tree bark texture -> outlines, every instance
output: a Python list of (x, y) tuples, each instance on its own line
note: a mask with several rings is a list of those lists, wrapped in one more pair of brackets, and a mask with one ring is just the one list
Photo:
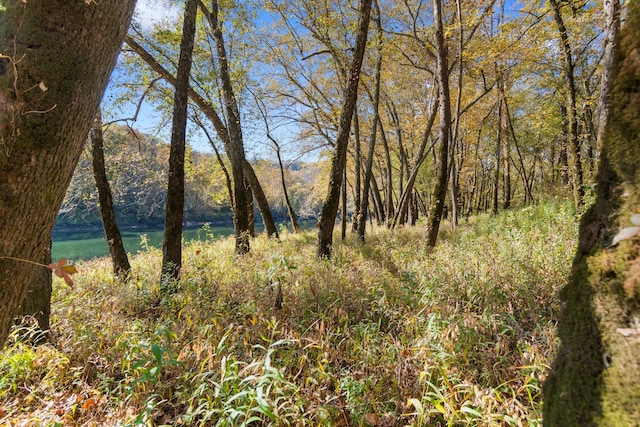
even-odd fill
[(509, 114), (504, 87), (504, 81), (501, 81), (500, 94), (504, 102), (504, 107), (500, 111), (499, 124), (498, 124), (502, 138), (503, 185), (503, 209), (508, 209), (511, 205), (511, 168), (510, 170), (511, 162), (511, 158), (510, 153), (511, 149), (507, 132), (507, 121), (509, 118)]
[(230, 150), (226, 153), (230, 156), (234, 186), (234, 194), (236, 214), (234, 218), (235, 234), (236, 242), (234, 251), (238, 254), (244, 254), (249, 252), (250, 246), (249, 217), (247, 195), (244, 188), (244, 175), (243, 168), (246, 161), (243, 142), (239, 111), (230, 76), (229, 63), (222, 31), (219, 21), (219, 6), (217, 0), (211, 0), (211, 11), (207, 15), (216, 44), (217, 58), (220, 70), (220, 78), (223, 95), (224, 107), (227, 123), (228, 140)]
[(613, 244), (612, 239), (622, 229), (638, 223), (637, 215), (640, 211), (640, 100), (640, 2), (628, 2), (629, 14), (625, 25), (621, 32), (614, 56), (608, 120), (604, 134), (598, 176), (596, 201), (583, 217), (580, 228), (579, 246), (574, 260), (571, 279), (560, 294), (563, 309), (558, 329), (561, 345), (544, 388), (544, 424), (550, 426), (631, 426), (640, 424), (640, 319), (640, 240), (637, 235)]
[(189, 78), (191, 69), (196, 28), (197, 8), (197, 0), (186, 0), (178, 66), (174, 91), (174, 99), (170, 148), (164, 235), (162, 253), (162, 280), (179, 278), (182, 259), (182, 233), (183, 229), (185, 172), (184, 168), (186, 145), (186, 130), (187, 122)]
[(98, 111), (94, 124), (89, 133), (91, 142), (92, 164), (93, 173), (98, 193), (100, 215), (112, 262), (114, 275), (121, 278), (127, 278), (130, 272), (131, 268), (117, 223), (114, 209), (112, 193), (108, 180), (105, 167), (104, 148), (104, 141), (102, 129), (102, 123), (101, 112)]
[[(51, 302), (52, 288), (52, 273), (50, 269), (46, 268), (37, 268), (29, 285), (28, 291), (26, 296), (22, 303), (20, 316), (31, 316), (37, 320), (38, 328), (41, 333), (36, 338), (36, 342), (43, 342), (47, 338), (50, 325)], [(42, 258), (40, 262), (45, 265), (51, 264), (51, 236), (49, 235)]]
[(34, 266), (21, 260), (38, 262), (46, 249), (47, 241), (107, 83), (133, 12), (134, 0), (103, 0), (96, 2), (57, 0), (34, 0), (28, 1), (7, 0), (2, 3), (6, 9), (0, 15), (0, 181), (0, 333), (0, 342), (4, 343), (11, 325), (27, 292), (28, 285), (36, 272)]
[(499, 197), (500, 167), (501, 149), (503, 134), (503, 129), (501, 125), (503, 114), (502, 110), (503, 108), (502, 98), (499, 93), (498, 108), (498, 121), (496, 142), (495, 155), (494, 188), (493, 186), (492, 201), (492, 212), (494, 215), (497, 214), (499, 207)]
[(439, 116), (439, 146), (436, 158), (436, 177), (427, 219), (427, 243), (431, 248), (436, 245), (437, 238), (447, 191), (449, 138), (451, 118), (447, 49), (445, 42), (444, 29), (442, 19), (442, 0), (433, 0), (436, 37), (436, 72), (438, 80)]
[(384, 172), (385, 172), (384, 183), (384, 195), (385, 199), (384, 208), (384, 216), (382, 219), (386, 226), (390, 229), (392, 222), (392, 218), (394, 210), (393, 191), (393, 166), (388, 142), (386, 136), (385, 131), (382, 126), (382, 122), (379, 121), (381, 141), (382, 141), (385, 157), (386, 166)]
[(374, 152), (377, 136), (379, 117), (379, 108), (381, 77), (382, 51), (382, 30), (380, 14), (380, 10), (378, 6), (377, 0), (374, 0), (375, 14), (374, 19), (377, 30), (377, 53), (374, 78), (375, 80), (375, 87), (372, 100), (373, 106), (373, 117), (371, 127), (371, 133), (366, 161), (361, 205), (358, 215), (358, 224), (357, 231), (358, 239), (364, 244), (365, 238), (366, 223), (369, 207), (369, 192), (371, 184)]
[(301, 231), (297, 218), (297, 216), (290, 200), (287, 188), (285, 177), (284, 168), (280, 151), (280, 147), (276, 143), (276, 153), (278, 161), (280, 173), (281, 183), (289, 217), (295, 234), (300, 233)]
[(339, 198), (345, 164), (352, 118), (356, 103), (360, 73), (365, 51), (369, 25), (372, 0), (362, 0), (360, 5), (359, 18), (356, 40), (356, 46), (349, 74), (349, 78), (346, 88), (342, 111), (340, 116), (337, 139), (335, 146), (335, 152), (332, 159), (328, 192), (322, 209), (318, 227), (318, 256), (322, 258), (329, 258), (331, 254), (333, 238), (333, 231), (339, 203)]
[(456, 146), (458, 142), (460, 125), (464, 67), (463, 55), (464, 49), (464, 26), (462, 20), (462, 8), (460, 0), (456, 0), (456, 15), (458, 23), (458, 69), (457, 92), (455, 111), (455, 125), (451, 139), (452, 143), (450, 148), (449, 171), (450, 198), (451, 200), (451, 219), (450, 224), (453, 231), (458, 227), (459, 204), (459, 191), (457, 175), (458, 175), (457, 169), (462, 165), (456, 165)]
[(580, 142), (578, 136), (578, 126), (576, 100), (577, 92), (575, 81), (573, 57), (567, 31), (558, 0), (550, 0), (554, 19), (560, 36), (560, 40), (566, 89), (566, 102), (568, 122), (568, 138), (567, 142), (570, 154), (570, 169), (574, 201), (577, 210), (583, 203), (584, 190), (582, 187), (583, 181), (582, 164), (580, 150)]
[[(361, 191), (361, 175), (362, 177), (361, 168), (361, 161), (362, 161), (360, 132), (359, 121), (359, 116), (357, 107), (356, 105), (353, 117), (354, 139), (354, 176), (355, 174), (354, 182), (353, 197), (354, 205), (352, 223), (352, 232), (357, 233), (359, 223), (358, 219), (362, 202)], [(344, 185), (346, 189), (346, 181)], [(345, 207), (346, 210), (346, 203), (344, 203)], [(346, 169), (345, 171), (345, 178), (346, 176)], [(346, 192), (344, 192), (345, 196), (346, 198)]]
[(427, 124), (425, 128), (419, 149), (415, 157), (415, 161), (405, 187), (401, 190), (401, 194), (394, 217), (391, 228), (394, 229), (398, 225), (403, 225), (406, 220), (408, 212), (409, 203), (418, 174), (420, 168), (431, 148), (427, 149), (429, 139), (440, 105), (439, 99), (436, 99), (432, 107)]
[(569, 132), (568, 127), (568, 117), (566, 105), (562, 104), (560, 106), (560, 112), (562, 119), (562, 131), (560, 143), (559, 158), (558, 160), (559, 176), (561, 184), (565, 187), (569, 185), (569, 173), (568, 150), (568, 136)]
[(264, 227), (268, 237), (277, 239), (279, 238), (279, 234), (277, 230), (267, 198), (251, 164), (245, 159), (243, 163), (243, 170), (244, 178), (250, 186), (251, 188), (263, 220)]
[(606, 126), (608, 111), (608, 101), (611, 85), (611, 76), (614, 46), (616, 41), (615, 36), (618, 33), (620, 25), (620, 0), (603, 0), (605, 15), (605, 35), (602, 64), (603, 68), (601, 77), (600, 92), (597, 110), (598, 114), (597, 149), (601, 149), (602, 140)]
[[(261, 186), (250, 163), (245, 159), (242, 165), (242, 172), (254, 191), (257, 203), (264, 222), (265, 230), (269, 237), (278, 238), (279, 236), (277, 230), (267, 199)], [(210, 120), (214, 127), (218, 136), (223, 143), (228, 156), (231, 160), (231, 152), (235, 149), (231, 142), (229, 130), (213, 107), (210, 101), (208, 101), (191, 87), (188, 90), (189, 98), (195, 103), (203, 114)], [(153, 70), (159, 74), (169, 83), (175, 86), (176, 82), (176, 78), (167, 70), (148, 52), (138, 43), (132, 37), (128, 36), (124, 39), (128, 46), (138, 54), (142, 60), (146, 62)], [(233, 168), (230, 174), (234, 175)], [(201, 8), (205, 7), (201, 4)]]

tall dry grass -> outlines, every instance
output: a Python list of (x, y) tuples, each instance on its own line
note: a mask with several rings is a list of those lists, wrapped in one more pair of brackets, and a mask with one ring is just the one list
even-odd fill
[[(51, 344), (30, 346), (27, 329), (16, 329), (0, 356), (0, 424), (50, 426), (169, 425), (176, 426), (305, 425), (348, 426), (541, 425), (541, 386), (557, 346), (555, 327), (558, 313), (557, 291), (566, 281), (576, 243), (577, 223), (569, 203), (553, 201), (518, 210), (471, 217), (452, 233), (445, 224), (436, 250), (425, 248), (423, 228), (402, 228), (392, 233), (376, 227), (363, 246), (354, 238), (336, 242), (331, 261), (316, 259), (315, 234), (283, 234), (281, 243), (261, 237), (254, 239), (250, 256), (234, 257), (230, 238), (186, 246), (183, 276), (170, 296), (160, 295), (160, 252), (153, 249), (132, 258), (133, 275), (127, 283), (112, 280), (108, 259), (81, 262), (73, 290), (56, 279), (54, 285)], [(282, 298), (282, 309), (276, 309), (277, 299)]]

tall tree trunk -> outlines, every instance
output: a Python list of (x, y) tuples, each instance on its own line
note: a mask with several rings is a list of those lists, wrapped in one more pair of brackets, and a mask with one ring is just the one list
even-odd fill
[(504, 87), (504, 81), (502, 81), (502, 86), (499, 88), (500, 94), (503, 100), (504, 106), (501, 110), (501, 114), (499, 118), (499, 126), (502, 137), (503, 184), (503, 209), (508, 209), (511, 205), (511, 167), (510, 169), (511, 163), (510, 148), (509, 139), (507, 135), (507, 120), (510, 119), (509, 114)]
[[(347, 217), (348, 213), (347, 204), (347, 171), (345, 166), (343, 174), (343, 180), (341, 192), (341, 214), (342, 218), (341, 225), (341, 239), (342, 241), (346, 240), (347, 228)], [(357, 227), (357, 221), (353, 220), (353, 224)]]
[(197, 0), (186, 0), (178, 66), (174, 96), (173, 116), (169, 163), (163, 246), (162, 273), (163, 284), (166, 279), (177, 279), (180, 273), (182, 261), (182, 235), (184, 211), (184, 181), (185, 175), (184, 166), (185, 158), (189, 79), (191, 67), (196, 28), (197, 6)]
[(436, 72), (438, 80), (438, 96), (440, 105), (439, 112), (439, 141), (440, 145), (436, 159), (436, 176), (432, 199), (427, 218), (427, 229), (426, 236), (428, 246), (435, 247), (447, 191), (448, 166), (448, 146), (450, 130), (451, 116), (449, 84), (448, 55), (444, 32), (441, 0), (433, 0), (436, 38)]
[[(245, 156), (239, 111), (230, 76), (229, 63), (222, 31), (219, 21), (219, 6), (217, 0), (211, 0), (211, 10), (207, 11), (202, 3), (200, 3), (202, 11), (207, 17), (216, 43), (217, 59), (219, 65), (221, 86), (222, 88), (227, 125), (229, 148), (227, 153), (231, 161), (232, 172), (234, 184), (234, 195), (236, 214), (234, 218), (234, 226), (236, 242), (234, 251), (238, 254), (248, 253), (250, 249), (249, 236), (248, 199), (244, 186), (245, 181), (243, 168), (247, 162)], [(249, 185), (254, 184), (249, 179)]]
[[(516, 150), (519, 167), (514, 162), (514, 164), (520, 175), (523, 183), (524, 199), (525, 205), (528, 201), (535, 202), (532, 192), (532, 184), (529, 182), (533, 179), (527, 176), (527, 171), (519, 145), (512, 119), (507, 99), (503, 93), (504, 112), (507, 122), (510, 135)], [(510, 178), (509, 181), (509, 192), (510, 188)], [(505, 186), (505, 192), (506, 190), (506, 184)]]
[(251, 186), (247, 184), (245, 179), (244, 190), (245, 188), (245, 193), (247, 197), (247, 207), (248, 229), (248, 233), (251, 238), (256, 238), (255, 227), (254, 202), (254, 195)]
[(459, 195), (455, 150), (459, 134), (461, 111), (461, 104), (464, 63), (463, 59), (464, 43), (464, 32), (463, 28), (461, 0), (456, 0), (456, 13), (458, 24), (458, 69), (457, 92), (455, 112), (455, 125), (451, 141), (451, 145), (449, 165), (449, 172), (451, 208), (451, 218), (450, 222), (452, 230), (456, 228), (458, 224), (458, 219), (459, 205), (458, 207)]
[(571, 46), (569, 42), (567, 30), (563, 19), (558, 0), (549, 0), (553, 10), (554, 20), (558, 29), (560, 36), (563, 65), (566, 89), (566, 102), (568, 121), (568, 139), (567, 143), (571, 157), (571, 166), (570, 164), (574, 203), (577, 210), (581, 205), (582, 207), (584, 191), (582, 186), (583, 182), (581, 157), (580, 150), (580, 142), (578, 136), (578, 127), (576, 101), (577, 92), (575, 83), (574, 68)]
[(614, 36), (618, 33), (620, 25), (620, 0), (603, 0), (603, 4), (605, 13), (605, 37), (603, 49), (602, 70), (600, 89), (600, 93), (597, 110), (598, 116), (597, 150), (600, 150), (602, 145), (602, 139), (607, 122), (609, 95), (611, 88), (611, 78), (612, 64), (614, 57), (613, 53), (615, 49), (616, 40)]
[(342, 181), (351, 126), (351, 122), (357, 99), (357, 94), (361, 68), (365, 51), (369, 25), (372, 0), (361, 0), (355, 50), (349, 74), (349, 78), (345, 92), (345, 96), (339, 122), (338, 134), (335, 146), (335, 152), (332, 159), (328, 192), (322, 209), (319, 223), (318, 242), (318, 256), (322, 258), (329, 258), (331, 254), (333, 238), (333, 230), (338, 206), (340, 189)]
[[(361, 169), (362, 156), (361, 151), (361, 145), (359, 121), (359, 116), (357, 106), (357, 104), (354, 111), (353, 123), (354, 133), (354, 173), (355, 175), (353, 195), (354, 201), (354, 209), (352, 221), (352, 233), (357, 233), (359, 222), (359, 216), (362, 202), (361, 183), (361, 178), (362, 174)], [(346, 178), (346, 172), (345, 174), (345, 180)]]
[(568, 186), (570, 181), (569, 178), (568, 147), (568, 137), (569, 133), (567, 108), (564, 104), (560, 104), (560, 111), (562, 119), (562, 132), (560, 144), (560, 148), (558, 164), (560, 171), (559, 170), (560, 181), (563, 187)]
[[(388, 96), (385, 104), (396, 134), (396, 139), (398, 146), (398, 155), (400, 163), (399, 167), (398, 182), (399, 194), (403, 194), (404, 177), (403, 172), (406, 168), (407, 172), (409, 169), (408, 161), (405, 154), (402, 135), (402, 128), (400, 124), (399, 117), (397, 110), (393, 101), (388, 99)], [(391, 217), (393, 210), (387, 214)], [(395, 224), (392, 221), (391, 225), (392, 229)]]
[(4, 9), (0, 15), (0, 119), (0, 204), (0, 343), (4, 343), (36, 270), (28, 261), (38, 262), (47, 248), (45, 236), (50, 234), (74, 169), (86, 140), (87, 133), (94, 118), (132, 15), (135, 0), (102, 0), (98, 3), (61, 0), (33, 0), (28, 2), (3, 2)]
[(225, 177), (225, 182), (227, 191), (229, 198), (230, 205), (233, 215), (235, 215), (235, 205), (233, 197), (233, 189), (231, 177), (219, 151), (213, 139), (210, 135), (207, 129), (199, 119), (195, 115), (194, 120), (205, 134), (213, 150), (216, 157), (218, 163)]
[(436, 99), (432, 107), (428, 121), (424, 131), (420, 146), (415, 157), (415, 162), (407, 181), (406, 186), (402, 190), (400, 199), (397, 204), (397, 209), (392, 224), (392, 230), (397, 225), (402, 225), (407, 215), (410, 197), (414, 187), (420, 167), (426, 158), (427, 153), (431, 148), (427, 149), (427, 146), (432, 129), (439, 109), (440, 103), (438, 99)]
[(592, 111), (590, 99), (584, 101), (581, 110), (582, 111), (580, 119), (584, 129), (582, 133), (584, 136), (584, 142), (587, 152), (587, 161), (589, 174), (586, 178), (587, 183), (595, 180), (596, 155), (597, 145), (597, 132)]
[(282, 186), (288, 213), (294, 232), (295, 234), (300, 233), (301, 230), (296, 216), (295, 211), (290, 200), (286, 184), (284, 169), (279, 145), (276, 144), (276, 153), (278, 161), (280, 171), (281, 183)]
[[(290, 200), (285, 178), (284, 166), (282, 161), (280, 145), (270, 132), (269, 122), (266, 109), (262, 101), (254, 94), (254, 97), (258, 108), (263, 118), (267, 138), (273, 143), (278, 161), (280, 173), (281, 183), (290, 220), (295, 234), (301, 231), (294, 209)], [(278, 234), (271, 216), (271, 212), (261, 187), (256, 177), (254, 184), (259, 196), (255, 199), (262, 199), (258, 203), (260, 211), (263, 212), (263, 203), (266, 203), (266, 208), (267, 214), (273, 227), (272, 230), (265, 219), (263, 214), (263, 221), (265, 224), (265, 228), (269, 237), (273, 236), (278, 238)], [(256, 175), (247, 170), (245, 178), (249, 175)]]
[(244, 178), (251, 187), (251, 188), (263, 220), (264, 227), (268, 237), (278, 239), (279, 235), (266, 196), (251, 164), (245, 159), (243, 163), (243, 170)]
[(358, 217), (358, 238), (363, 244), (365, 240), (366, 221), (369, 207), (369, 192), (371, 184), (374, 152), (377, 136), (379, 116), (380, 84), (380, 79), (382, 59), (382, 29), (380, 15), (380, 11), (377, 0), (373, 0), (375, 12), (374, 19), (376, 24), (377, 32), (377, 53), (375, 71), (375, 87), (373, 95), (373, 118), (371, 126), (371, 133), (366, 162), (363, 189), (362, 193), (363, 195), (361, 207)]
[[(484, 119), (481, 125), (478, 130), (477, 140), (475, 148), (474, 161), (474, 169), (473, 174), (472, 183), (470, 187), (467, 199), (467, 207), (465, 210), (465, 215), (470, 215), (474, 208), (474, 199), (477, 193), (482, 194), (482, 187), (479, 192), (477, 191), (478, 175), (479, 153), (479, 149), (480, 143), (482, 136), (482, 132), (484, 123)], [(481, 170), (483, 166), (480, 164)]]
[(502, 142), (502, 138), (504, 138), (503, 131), (501, 124), (502, 119), (503, 115), (503, 108), (502, 97), (498, 94), (499, 97), (498, 102), (498, 120), (496, 144), (495, 153), (495, 161), (494, 182), (492, 202), (492, 212), (494, 215), (497, 214), (499, 206), (498, 200), (500, 176), (500, 163)]
[[(29, 285), (28, 291), (22, 303), (20, 314), (22, 316), (31, 316), (36, 319), (40, 333), (36, 337), (36, 343), (42, 343), (46, 341), (50, 327), (51, 300), (52, 290), (52, 273), (50, 269), (46, 268), (37, 268)], [(45, 266), (51, 264), (51, 235), (48, 235), (44, 245), (45, 249), (42, 258), (38, 261)]]
[[(261, 186), (250, 163), (244, 159), (244, 148), (242, 148), (242, 156), (244, 160), (241, 165), (240, 170), (236, 164), (236, 172), (233, 169), (233, 163), (231, 174), (233, 175), (239, 170), (243, 173), (242, 179), (247, 179), (254, 191), (257, 203), (261, 213), (266, 231), (270, 237), (278, 238), (278, 234), (267, 199)], [(210, 102), (206, 100), (191, 87), (188, 91), (189, 98), (196, 104), (201, 111), (211, 122), (216, 130), (217, 135), (223, 143), (226, 151), (231, 160), (234, 152), (234, 146), (231, 141), (230, 132)], [(167, 70), (148, 52), (130, 36), (126, 36), (125, 40), (128, 46), (139, 55), (142, 60), (146, 62), (149, 66), (171, 85), (175, 86), (176, 82), (176, 78)], [(201, 2), (200, 7), (204, 10), (206, 10)], [(234, 176), (234, 182), (238, 178)]]
[(385, 201), (384, 208), (384, 223), (389, 229), (391, 226), (394, 212), (393, 189), (393, 165), (387, 139), (381, 121), (379, 121), (380, 131), (380, 136), (383, 143), (386, 164), (385, 169), (386, 174), (385, 175), (386, 184), (384, 188)]
[(100, 215), (112, 262), (113, 270), (115, 276), (121, 278), (126, 279), (130, 272), (131, 268), (117, 223), (113, 203), (113, 199), (105, 168), (104, 147), (104, 141), (102, 129), (102, 119), (101, 112), (98, 111), (94, 124), (89, 133), (91, 142), (92, 164), (93, 173), (98, 193)]
[(560, 294), (563, 308), (558, 331), (561, 343), (553, 368), (544, 386), (544, 423), (549, 426), (640, 426), (640, 319), (640, 281), (638, 275), (640, 264), (640, 241), (637, 236), (611, 242), (612, 237), (625, 227), (638, 224), (637, 214), (640, 201), (640, 120), (640, 62), (637, 57), (640, 50), (640, 2), (632, 1), (627, 4), (629, 12), (615, 47), (608, 117), (602, 140), (602, 153), (598, 171), (597, 200), (583, 216), (580, 228), (579, 244), (569, 282)]
[(371, 198), (374, 202), (375, 214), (376, 220), (378, 225), (382, 225), (384, 222), (384, 207), (379, 189), (375, 175), (372, 175), (370, 185), (370, 190)]

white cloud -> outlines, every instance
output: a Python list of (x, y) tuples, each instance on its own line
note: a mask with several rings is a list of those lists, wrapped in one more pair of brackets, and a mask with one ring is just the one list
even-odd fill
[(175, 4), (175, 1), (161, 0), (138, 0), (136, 6), (134, 17), (134, 19), (140, 26), (144, 30), (151, 30), (154, 24), (164, 21), (175, 22), (178, 18), (182, 10)]

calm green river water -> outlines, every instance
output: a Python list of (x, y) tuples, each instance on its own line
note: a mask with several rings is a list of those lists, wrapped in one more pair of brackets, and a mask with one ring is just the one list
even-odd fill
[[(107, 244), (102, 230), (95, 231), (54, 233), (52, 247), (52, 256), (54, 260), (64, 258), (71, 260), (89, 259), (109, 255)], [(135, 253), (145, 250), (149, 247), (158, 248), (162, 247), (163, 230), (129, 230), (121, 232), (127, 253)], [(211, 226), (206, 232), (202, 228), (192, 229), (184, 229), (182, 238), (186, 241), (201, 240), (209, 240), (212, 233), (214, 239), (227, 236), (233, 234), (233, 226)], [(256, 233), (262, 229), (256, 223)]]

